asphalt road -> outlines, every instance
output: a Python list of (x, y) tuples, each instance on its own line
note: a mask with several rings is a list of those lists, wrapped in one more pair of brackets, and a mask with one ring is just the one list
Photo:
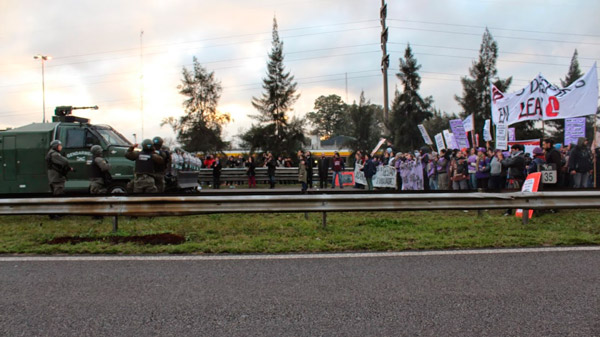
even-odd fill
[(0, 259), (0, 336), (600, 336), (600, 250), (590, 251), (537, 252), (509, 252), (485, 254), (386, 256), (279, 257), (214, 260), (124, 260), (40, 261)]

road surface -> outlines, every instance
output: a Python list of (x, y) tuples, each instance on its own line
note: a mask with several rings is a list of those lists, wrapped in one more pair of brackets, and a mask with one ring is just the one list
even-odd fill
[(517, 250), (368, 254), (229, 256), (196, 257), (184, 256), (133, 257), (119, 256), (49, 257), (45, 258), (0, 256), (0, 336), (600, 336), (600, 246), (560, 250)]

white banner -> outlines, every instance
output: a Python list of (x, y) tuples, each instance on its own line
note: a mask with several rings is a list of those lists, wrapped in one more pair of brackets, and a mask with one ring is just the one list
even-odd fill
[(447, 145), (448, 149), (458, 149), (459, 147), (455, 139), (453, 134), (448, 130), (446, 129), (447, 130), (443, 130), (443, 136)]
[(428, 145), (432, 145), (433, 143), (426, 130), (423, 124), (419, 124), (418, 127), (422, 135), (424, 142)]
[(380, 138), (380, 140), (374, 149), (371, 153), (371, 156), (375, 154), (379, 149), (383, 143), (384, 143), (386, 139), (384, 138)]
[(559, 88), (549, 82), (540, 74), (527, 86), (519, 91), (509, 94), (503, 93), (491, 83), (492, 119), (495, 124), (503, 122), (508, 126), (519, 122), (531, 120), (553, 120), (592, 115), (596, 113), (598, 105), (598, 83), (596, 62), (593, 67), (583, 76), (566, 88)]
[(441, 133), (439, 133), (435, 135), (436, 145), (439, 153), (441, 150), (446, 148), (443, 137)]
[(466, 132), (473, 131), (475, 130), (474, 125), (474, 118), (473, 114), (471, 114), (463, 120), (463, 126)]
[(505, 150), (507, 149), (508, 145), (508, 133), (507, 128), (505, 124), (498, 124), (496, 128), (496, 149)]
[(489, 142), (487, 141), (492, 141), (492, 137), (490, 127), (490, 120), (488, 119), (489, 120), (485, 120), (485, 122), (483, 130), (483, 135), (484, 141)]
[[(375, 174), (372, 179), (374, 187), (381, 188), (396, 188), (396, 171), (395, 167), (387, 165), (378, 165), (376, 174)], [(355, 179), (355, 183), (361, 184), (365, 186), (367, 185), (366, 179), (363, 172), (361, 170), (363, 166), (361, 165), (356, 165), (354, 172)]]

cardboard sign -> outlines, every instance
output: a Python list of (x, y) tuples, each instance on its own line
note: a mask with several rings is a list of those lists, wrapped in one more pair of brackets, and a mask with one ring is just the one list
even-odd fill
[[(541, 177), (541, 172), (536, 172), (529, 174), (523, 184), (521, 192), (537, 192), (538, 190)], [(516, 217), (521, 218), (523, 217), (523, 209), (517, 209), (516, 214), (515, 212)], [(529, 210), (527, 215), (529, 220), (533, 214), (533, 210)]]

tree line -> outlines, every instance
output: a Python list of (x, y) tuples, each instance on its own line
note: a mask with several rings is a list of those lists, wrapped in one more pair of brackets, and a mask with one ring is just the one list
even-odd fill
[[(508, 92), (513, 77), (502, 79), (498, 77), (496, 65), (498, 54), (498, 46), (489, 30), (485, 28), (477, 60), (473, 61), (467, 76), (461, 78), (462, 94), (454, 96), (462, 111), (458, 114), (445, 112), (435, 108), (433, 96), (422, 97), (420, 93), (421, 78), (419, 71), (421, 67), (408, 44), (396, 75), (401, 85), (401, 90), (396, 89), (387, 122), (383, 117), (383, 109), (381, 105), (371, 103), (362, 92), (358, 101), (350, 104), (334, 94), (320, 96), (315, 100), (313, 111), (307, 112), (305, 118), (290, 117), (293, 106), (300, 96), (294, 76), (284, 68), (283, 42), (279, 37), (277, 21), (274, 17), (273, 22), (271, 50), (268, 54), (267, 71), (262, 81), (262, 95), (253, 98), (251, 103), (258, 113), (250, 116), (253, 121), (252, 125), (238, 136), (242, 147), (252, 153), (269, 151), (279, 154), (290, 155), (308, 144), (307, 133), (318, 137), (323, 140), (339, 137), (345, 141), (340, 146), (356, 150), (367, 150), (372, 148), (381, 137), (385, 137), (399, 151), (411, 151), (422, 147), (424, 143), (416, 125), (423, 123), (431, 136), (449, 128), (450, 119), (464, 118), (472, 114), (480, 139), (485, 119), (491, 119), (490, 81), (503, 92)], [(176, 89), (186, 98), (183, 102), (184, 113), (180, 118), (169, 117), (164, 119), (161, 125), (169, 125), (176, 132), (178, 141), (187, 152), (220, 152), (230, 148), (230, 143), (223, 140), (222, 132), (225, 125), (231, 121), (231, 115), (218, 111), (218, 105), (222, 90), (221, 82), (194, 57), (192, 69), (183, 68), (181, 83)], [(534, 121), (515, 124), (517, 139), (541, 138), (543, 131), (534, 127)], [(568, 72), (561, 84), (565, 88), (582, 75), (575, 49)], [(564, 121), (553, 121), (548, 123), (550, 136), (560, 139), (564, 131)]]

